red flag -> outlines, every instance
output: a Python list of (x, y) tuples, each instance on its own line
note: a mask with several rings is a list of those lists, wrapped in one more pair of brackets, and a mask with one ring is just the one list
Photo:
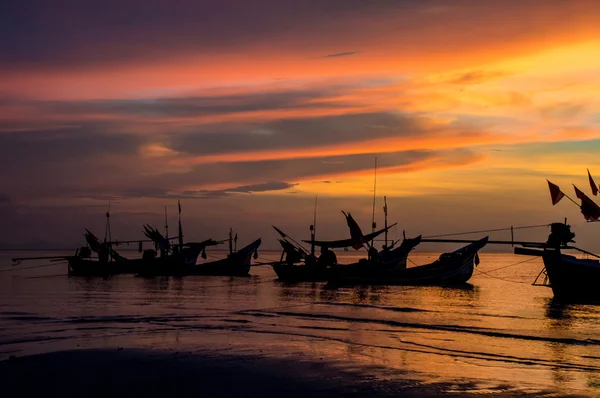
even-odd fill
[(564, 197), (564, 195), (558, 186), (554, 184), (547, 180), (549, 186), (551, 198), (552, 200), (552, 204), (555, 205)]
[(587, 221), (598, 221), (600, 218), (600, 207), (575, 186), (574, 187), (576, 195), (582, 202), (580, 207), (582, 213), (584, 217)]
[(588, 171), (587, 169), (589, 181), (591, 188), (592, 192), (594, 196), (597, 196), (598, 192), (598, 188), (595, 183), (588, 169)]
[(582, 201), (586, 199), (588, 197), (580, 190), (574, 185), (573, 184), (577, 198), (581, 199)]

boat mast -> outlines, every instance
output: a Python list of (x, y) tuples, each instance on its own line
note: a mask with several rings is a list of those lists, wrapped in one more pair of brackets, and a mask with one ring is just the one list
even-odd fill
[(167, 207), (165, 204), (165, 236), (168, 241), (169, 236), (168, 231), (168, 222), (167, 211)]
[(310, 227), (311, 233), (311, 242), (312, 240), (311, 247), (311, 254), (313, 257), (315, 253), (315, 249), (316, 229), (316, 221), (317, 201), (317, 195), (315, 198), (314, 214), (313, 219), (313, 223)]
[(233, 248), (232, 243), (233, 245), (232, 232), (232, 228), (230, 228), (229, 235), (229, 253), (232, 254), (233, 252)]
[[(374, 180), (373, 200), (372, 215), (372, 232), (370, 233), (374, 233), (376, 228), (375, 217), (376, 194), (376, 187), (377, 167), (377, 155), (375, 158)], [(374, 237), (371, 241), (371, 247), (373, 247), (374, 241)]]
[(179, 229), (178, 233), (179, 231), (178, 243), (179, 241), (180, 250), (183, 246), (183, 236), (182, 231), (181, 212), (181, 207), (180, 202), (178, 199), (178, 204), (179, 220), (178, 225)]
[(387, 203), (386, 196), (384, 196), (384, 209), (383, 207), (385, 218), (384, 217), (385, 236), (385, 245), (387, 248), (388, 244), (388, 223), (387, 214), (388, 216), (387, 209)]
[(106, 217), (105, 234), (104, 242), (109, 252), (109, 261), (113, 260), (112, 259), (112, 241), (111, 232), (110, 217), (110, 213), (111, 201), (109, 201), (108, 209), (106, 213)]

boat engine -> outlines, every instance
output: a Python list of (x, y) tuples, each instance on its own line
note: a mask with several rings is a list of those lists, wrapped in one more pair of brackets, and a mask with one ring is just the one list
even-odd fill
[(548, 247), (559, 248), (564, 247), (568, 245), (568, 243), (574, 243), (574, 239), (575, 235), (570, 229), (570, 225), (563, 223), (551, 223), (551, 232), (549, 236), (548, 240), (546, 244)]

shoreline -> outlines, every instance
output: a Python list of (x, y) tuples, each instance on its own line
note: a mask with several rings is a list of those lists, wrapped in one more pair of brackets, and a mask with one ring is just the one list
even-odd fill
[(205, 396), (272, 396), (301, 397), (361, 396), (389, 397), (393, 396), (434, 397), (442, 395), (450, 397), (465, 397), (485, 395), (489, 397), (575, 397), (581, 395), (566, 395), (554, 390), (529, 389), (505, 384), (483, 386), (471, 380), (443, 381), (425, 381), (408, 377), (404, 372), (376, 366), (361, 366), (329, 361), (325, 358), (300, 360), (292, 358), (275, 358), (260, 354), (239, 354), (217, 350), (181, 351), (118, 348), (112, 349), (75, 349), (13, 358), (0, 362), (0, 373), (4, 378), (3, 390), (24, 395), (41, 394), (45, 396), (128, 396), (163, 397), (167, 394), (183, 395), (195, 392)]

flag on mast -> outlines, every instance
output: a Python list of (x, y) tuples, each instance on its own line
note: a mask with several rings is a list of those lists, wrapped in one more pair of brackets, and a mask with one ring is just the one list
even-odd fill
[(552, 183), (548, 180), (547, 180), (549, 187), (551, 197), (552, 201), (552, 205), (556, 205), (565, 195), (560, 189), (558, 186)]
[(576, 195), (582, 202), (580, 206), (582, 214), (587, 221), (598, 221), (600, 218), (600, 207), (590, 198), (586, 195), (573, 184), (575, 191)]
[(597, 196), (598, 192), (598, 187), (595, 183), (589, 171), (589, 169), (587, 169), (589, 181), (592, 192), (594, 196)]

